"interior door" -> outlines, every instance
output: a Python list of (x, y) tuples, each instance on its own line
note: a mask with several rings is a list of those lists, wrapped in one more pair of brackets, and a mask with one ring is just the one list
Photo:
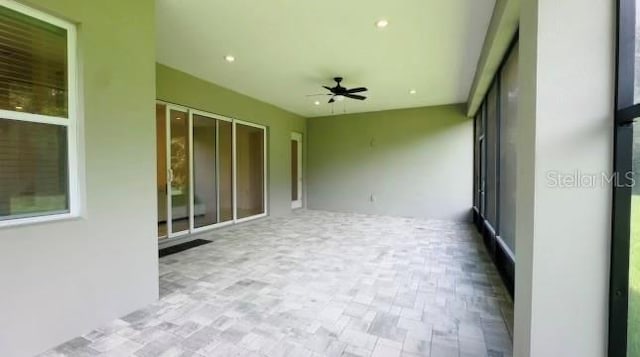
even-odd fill
[(292, 205), (291, 203), (292, 208), (302, 208), (302, 187), (303, 183), (302, 172), (302, 134), (298, 133), (292, 133), (291, 138), (291, 173)]

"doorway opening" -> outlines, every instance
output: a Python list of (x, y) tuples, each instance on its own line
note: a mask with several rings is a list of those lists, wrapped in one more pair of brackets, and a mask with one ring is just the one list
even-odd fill
[(291, 185), (292, 193), (291, 191), (292, 208), (301, 208), (302, 206), (302, 166), (302, 134), (293, 132), (291, 135)]

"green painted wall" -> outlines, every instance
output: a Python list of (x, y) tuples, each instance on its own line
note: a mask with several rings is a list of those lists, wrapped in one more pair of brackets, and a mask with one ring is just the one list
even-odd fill
[(151, 303), (158, 297), (155, 187), (155, 126), (154, 119), (155, 83), (155, 25), (153, 0), (120, 1), (33, 0), (24, 2), (43, 11), (78, 24), (78, 47), (79, 51), (82, 115), (80, 119), (80, 173), (83, 189), (84, 211), (81, 218), (34, 225), (0, 229), (0, 285), (3, 292), (0, 296), (0, 356), (31, 356), (66, 340), (87, 332), (99, 325)]
[(465, 105), (444, 106), (325, 117), (308, 119), (308, 208), (313, 209), (453, 220), (469, 220), (472, 198), (473, 130), (472, 122), (464, 114)]
[(264, 125), (268, 127), (268, 194), (269, 212), (271, 216), (285, 215), (291, 213), (291, 151), (290, 146), (291, 132), (306, 133), (306, 119), (271, 105), (229, 90), (185, 73), (158, 63), (156, 68), (157, 92), (157, 99), (246, 121)]

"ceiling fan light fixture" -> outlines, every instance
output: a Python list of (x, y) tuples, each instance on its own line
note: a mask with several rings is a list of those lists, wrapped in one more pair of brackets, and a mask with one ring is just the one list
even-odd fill
[(335, 97), (334, 97), (336, 101), (344, 101), (345, 97), (341, 95), (335, 95)]
[(389, 21), (385, 19), (381, 19), (377, 21), (376, 22), (375, 24), (377, 28), (381, 29), (385, 28), (389, 25)]

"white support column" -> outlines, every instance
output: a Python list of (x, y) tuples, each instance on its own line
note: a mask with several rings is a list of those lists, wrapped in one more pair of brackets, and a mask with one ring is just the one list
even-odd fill
[[(606, 356), (611, 198), (611, 189), (600, 175), (611, 173), (614, 84), (615, 1), (607, 0), (526, 0), (522, 2), (520, 21), (520, 52), (519, 75), (520, 90), (518, 142), (517, 213), (514, 356)], [(570, 178), (580, 176), (588, 178), (572, 184)]]

